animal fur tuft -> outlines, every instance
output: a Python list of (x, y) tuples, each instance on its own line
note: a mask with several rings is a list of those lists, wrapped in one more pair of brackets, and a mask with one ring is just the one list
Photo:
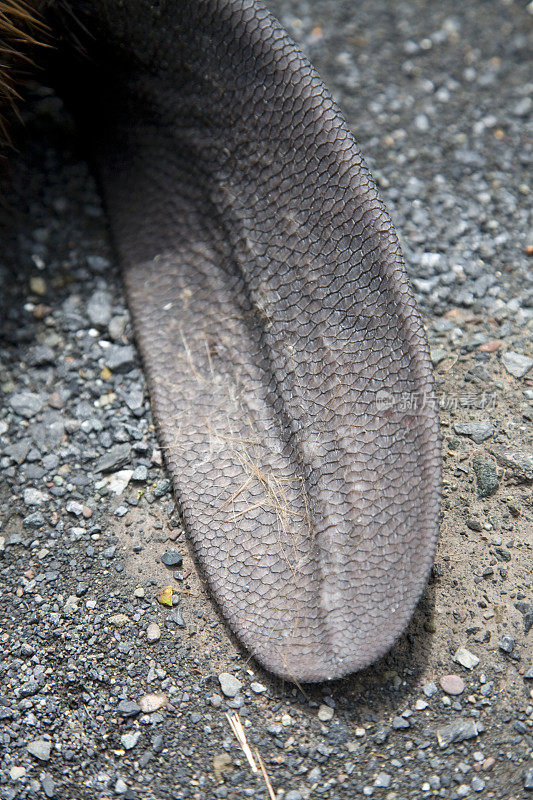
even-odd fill
[(21, 87), (34, 66), (32, 51), (39, 47), (47, 45), (48, 30), (41, 16), (40, 3), (23, 0), (0, 0), (0, 145), (10, 144), (7, 117), (17, 112), (17, 104), (21, 98)]

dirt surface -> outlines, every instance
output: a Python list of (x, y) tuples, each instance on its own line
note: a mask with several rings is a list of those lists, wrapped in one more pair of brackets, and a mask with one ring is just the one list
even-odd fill
[[(0, 798), (224, 798), (269, 797), (264, 775), (254, 773), (225, 716), (237, 712), (257, 764), (259, 751), (275, 797), (286, 800), (369, 797), (403, 800), (431, 797), (511, 800), (533, 795), (531, 748), (533, 715), (532, 606), (533, 361), (532, 356), (533, 299), (530, 220), (532, 76), (526, 43), (532, 17), (523, 2), (348, 2), (279, 0), (271, 6), (320, 70), (342, 108), (379, 183), (398, 230), (429, 335), (441, 408), (444, 467), (443, 521), (433, 576), (407, 632), (383, 661), (349, 679), (325, 685), (296, 687), (279, 682), (256, 667), (233, 640), (208, 599), (189, 555), (156, 440), (145, 385), (96, 187), (62, 105), (47, 89), (36, 89), (25, 114), (26, 126), (10, 165), (12, 187), (2, 216), (0, 384)], [(173, 589), (173, 608), (157, 600), (168, 585)]]

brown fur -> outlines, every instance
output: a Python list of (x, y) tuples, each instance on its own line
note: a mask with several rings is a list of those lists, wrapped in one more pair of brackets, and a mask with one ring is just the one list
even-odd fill
[(36, 48), (47, 46), (48, 29), (42, 19), (39, 2), (27, 2), (27, 0), (0, 0), (0, 145), (10, 144), (8, 118), (17, 112), (17, 105), (21, 98), (21, 89), (28, 75), (34, 67), (33, 52)]

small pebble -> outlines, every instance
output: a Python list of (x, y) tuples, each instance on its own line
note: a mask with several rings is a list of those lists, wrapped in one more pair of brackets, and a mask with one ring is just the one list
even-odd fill
[(480, 659), (474, 654), (467, 650), (465, 647), (461, 646), (457, 650), (454, 655), (454, 661), (460, 664), (464, 667), (468, 669), (472, 669), (476, 667), (479, 663)]
[(408, 729), (410, 726), (408, 720), (403, 717), (398, 716), (393, 718), (392, 723), (392, 727), (396, 730)]
[(72, 500), (68, 501), (65, 507), (67, 512), (75, 516), (79, 517), (83, 516), (83, 505), (76, 501)]
[(533, 767), (526, 770), (524, 777), (524, 788), (529, 791), (533, 791)]
[(107, 366), (114, 374), (125, 374), (131, 371), (135, 364), (136, 357), (134, 349), (129, 345), (111, 345), (106, 349), (105, 360)]
[(180, 567), (183, 562), (183, 558), (179, 552), (173, 549), (170, 549), (161, 556), (161, 560), (166, 566), (171, 567)]
[(490, 421), (472, 421), (474, 422), (458, 423), (454, 424), (454, 430), (456, 434), (470, 437), (475, 443), (479, 444), (489, 438), (494, 434), (494, 427)]
[(122, 613), (117, 613), (108, 618), (108, 622), (113, 626), (117, 628), (124, 627), (130, 620), (126, 614)]
[(375, 786), (381, 788), (387, 788), (390, 786), (392, 779), (390, 775), (384, 772), (380, 772), (377, 776), (374, 783)]
[(151, 643), (157, 642), (161, 637), (161, 630), (158, 624), (154, 622), (150, 622), (146, 629), (146, 633), (147, 641)]
[(163, 693), (150, 693), (142, 696), (139, 701), (140, 710), (144, 713), (152, 713), (158, 711), (163, 708), (167, 707), (169, 703), (169, 699), (167, 695)]
[(509, 634), (505, 634), (501, 636), (499, 643), (499, 649), (503, 652), (507, 654), (512, 653), (515, 647), (515, 641), (513, 637)]
[(462, 678), (457, 675), (451, 674), (449, 675), (444, 675), (440, 677), (439, 682), (442, 689), (449, 695), (459, 695), (465, 690), (465, 684)]
[(186, 625), (181, 611), (178, 607), (174, 607), (170, 613), (165, 617), (165, 622), (171, 625), (176, 625), (179, 627), (184, 628)]
[(13, 780), (17, 780), (24, 777), (26, 774), (26, 768), (21, 766), (12, 766), (9, 771), (10, 778)]
[(51, 742), (44, 740), (36, 740), (31, 742), (27, 745), (27, 749), (29, 753), (38, 759), (44, 761), (49, 761), (51, 754)]
[(127, 718), (135, 716), (141, 712), (141, 708), (135, 701), (121, 700), (118, 705), (118, 711), (123, 717)]
[(236, 677), (229, 673), (221, 673), (218, 678), (223, 694), (227, 697), (233, 698), (238, 694), (242, 687), (242, 683)]
[(56, 786), (53, 779), (51, 775), (45, 773), (41, 779), (41, 785), (46, 797), (49, 798), (55, 798), (57, 795), (57, 791)]
[(146, 482), (148, 478), (148, 471), (147, 467), (143, 465), (138, 465), (133, 471), (131, 476), (131, 480), (135, 482)]
[(42, 410), (44, 405), (43, 400), (40, 396), (27, 391), (24, 391), (10, 396), (9, 403), (12, 409), (19, 415), (27, 419), (31, 419), (35, 416)]
[(121, 737), (121, 742), (123, 746), (126, 750), (130, 750), (135, 747), (141, 735), (141, 731), (135, 731), (135, 732), (123, 734)]
[(95, 327), (106, 327), (111, 319), (111, 299), (110, 294), (106, 291), (96, 290), (91, 296), (87, 304), (87, 313), (91, 323)]
[(478, 494), (480, 498), (491, 496), (495, 492), (498, 487), (498, 478), (496, 468), (493, 462), (481, 456), (475, 456), (472, 461), (472, 466), (476, 477)]
[(533, 359), (523, 354), (512, 351), (507, 351), (502, 354), (501, 359), (506, 370), (512, 375), (517, 378), (521, 378), (525, 376), (533, 366)]
[(436, 732), (439, 745), (442, 749), (453, 742), (458, 742), (477, 737), (482, 730), (474, 720), (461, 718), (438, 728)]
[(324, 722), (328, 722), (333, 718), (334, 714), (334, 709), (324, 704), (321, 704), (318, 710), (318, 717), (320, 721)]

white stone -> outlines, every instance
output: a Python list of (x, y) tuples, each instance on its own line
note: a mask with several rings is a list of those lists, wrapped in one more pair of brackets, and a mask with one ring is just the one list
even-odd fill
[(135, 747), (141, 735), (141, 731), (137, 731), (121, 735), (121, 742), (123, 746), (126, 750), (130, 750)]
[(465, 648), (461, 646), (457, 650), (454, 656), (454, 661), (460, 664), (464, 667), (468, 669), (472, 669), (478, 665), (480, 660), (477, 656), (469, 651)]
[(318, 717), (320, 721), (324, 722), (328, 722), (333, 718), (334, 714), (334, 709), (329, 706), (323, 703), (319, 708), (318, 713)]

